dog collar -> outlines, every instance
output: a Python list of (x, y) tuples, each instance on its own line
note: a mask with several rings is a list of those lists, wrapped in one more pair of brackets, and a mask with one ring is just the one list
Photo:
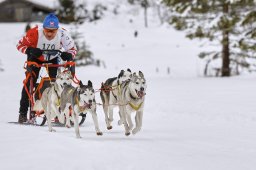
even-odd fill
[(79, 103), (78, 97), (76, 97), (76, 104), (78, 105), (80, 112), (84, 112), (85, 111), (87, 107), (85, 106), (80, 106)]
[(130, 97), (134, 100), (140, 99), (138, 98), (134, 97), (130, 92)]

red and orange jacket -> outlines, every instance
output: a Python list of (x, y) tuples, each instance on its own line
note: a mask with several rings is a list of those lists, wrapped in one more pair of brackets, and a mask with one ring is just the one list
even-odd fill
[[(47, 40), (43, 34), (43, 28), (41, 27), (36, 26), (28, 31), (25, 36), (21, 39), (19, 41), (17, 45), (17, 49), (21, 52), (25, 54), (27, 48), (30, 47), (39, 48), (43, 50), (59, 50), (64, 49), (64, 51), (71, 53), (73, 57), (74, 58), (77, 52), (77, 50), (74, 41), (65, 29), (61, 28), (59, 28), (57, 33), (54, 39), (49, 41), (50, 40)], [(45, 61), (44, 57), (43, 55), (39, 57), (40, 62), (41, 61)]]

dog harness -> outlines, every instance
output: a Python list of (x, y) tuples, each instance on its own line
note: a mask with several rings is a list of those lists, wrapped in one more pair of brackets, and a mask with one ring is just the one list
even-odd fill
[(68, 95), (69, 94), (74, 90), (76, 89), (71, 89), (68, 91)]
[(60, 107), (60, 99), (57, 99), (55, 103), (57, 107)]
[(130, 102), (129, 103), (128, 102), (129, 106), (133, 108), (134, 110), (138, 111), (141, 107), (143, 103), (142, 101), (139, 105), (135, 105)]
[[(130, 102), (128, 103), (130, 106), (131, 107), (135, 110), (138, 111), (142, 105), (144, 103), (142, 102), (138, 105), (134, 105), (134, 104)], [(131, 94), (130, 92), (130, 96), (133, 100), (137, 100), (139, 98), (135, 98), (135, 97), (131, 95)]]
[(56, 99), (55, 103), (58, 108), (60, 105), (60, 98), (54, 86), (54, 90), (57, 96), (57, 101)]
[[(118, 91), (118, 94), (121, 95), (121, 87), (120, 83), (117, 87)], [(112, 88), (112, 94), (115, 98), (117, 101), (117, 97), (114, 93)]]

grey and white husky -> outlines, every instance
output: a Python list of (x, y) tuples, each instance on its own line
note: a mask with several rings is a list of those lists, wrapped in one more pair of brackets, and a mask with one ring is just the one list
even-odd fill
[(64, 117), (66, 117), (66, 126), (70, 128), (70, 117), (74, 124), (76, 136), (77, 138), (81, 138), (79, 130), (79, 125), (78, 118), (80, 113), (86, 113), (88, 110), (92, 115), (92, 116), (94, 123), (97, 136), (98, 135), (102, 135), (102, 133), (99, 128), (97, 115), (96, 111), (96, 107), (95, 94), (93, 87), (92, 82), (89, 80), (87, 85), (83, 85), (80, 81), (80, 86), (76, 87), (76, 88), (71, 85), (69, 85), (65, 86), (63, 91), (61, 95), (60, 103), (61, 103), (60, 109), (61, 113), (61, 116), (62, 122)]
[[(105, 113), (105, 120), (107, 127), (108, 130), (112, 129), (112, 127), (111, 123), (113, 120), (113, 111), (114, 107), (117, 107), (119, 103), (118, 100), (118, 95), (120, 95), (120, 85), (131, 79), (132, 73), (130, 69), (125, 70), (127, 71), (121, 70), (120, 72), (118, 76), (119, 77), (110, 78), (106, 80), (104, 84), (102, 83), (100, 95), (102, 100), (104, 113)], [(121, 119), (119, 121), (119, 124), (122, 124)], [(121, 114), (120, 117), (121, 118)]]
[(56, 79), (54, 83), (49, 87), (44, 90), (42, 96), (40, 100), (37, 100), (34, 106), (33, 110), (36, 111), (44, 111), (45, 115), (46, 115), (48, 127), (50, 132), (54, 132), (56, 130), (52, 128), (52, 125), (51, 120), (57, 116), (59, 119), (60, 115), (59, 109), (60, 105), (60, 97), (63, 90), (64, 86), (69, 85), (72, 83), (72, 75), (70, 71), (63, 71), (62, 73), (61, 69), (58, 69)]
[[(140, 70), (139, 73), (133, 73), (130, 81), (125, 83), (121, 85), (121, 95), (117, 96), (119, 97), (121, 117), (125, 128), (125, 135), (129, 136), (132, 129), (132, 133), (135, 134), (139, 131), (141, 131), (144, 106), (146, 90), (147, 85), (146, 84), (146, 80), (142, 72)], [(135, 127), (133, 130), (133, 123), (131, 118), (131, 114), (132, 112), (136, 112), (135, 119)]]

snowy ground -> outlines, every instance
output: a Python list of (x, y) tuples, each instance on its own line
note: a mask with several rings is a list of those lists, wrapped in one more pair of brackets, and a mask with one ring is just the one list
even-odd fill
[[(105, 60), (107, 67), (106, 69), (91, 66), (77, 69), (77, 76), (84, 81), (92, 80), (95, 88), (99, 88), (101, 82), (110, 77), (116, 76), (121, 69), (130, 68), (134, 71), (142, 70), (145, 74), (148, 86), (142, 132), (128, 137), (124, 136), (124, 128), (117, 125), (117, 112), (111, 132), (106, 129), (102, 108), (98, 106), (98, 113), (100, 128), (103, 132), (103, 136), (96, 136), (91, 116), (87, 117), (85, 124), (80, 128), (83, 139), (76, 139), (74, 129), (56, 128), (57, 133), (49, 133), (47, 127), (32, 127), (8, 124), (7, 122), (17, 120), (21, 88), (24, 77), (24, 71), (22, 67), (25, 57), (16, 50), (16, 43), (22, 34), (26, 24), (0, 24), (0, 32), (4, 35), (0, 37), (0, 47), (2, 54), (0, 58), (5, 71), (0, 73), (1, 84), (0, 93), (0, 104), (1, 108), (0, 117), (0, 161), (1, 169), (8, 170), (27, 170), (31, 169), (46, 170), (73, 169), (80, 170), (84, 169), (103, 170), (140, 170), (144, 169), (149, 170), (161, 169), (176, 170), (254, 170), (256, 166), (255, 158), (256, 154), (256, 133), (255, 96), (256, 96), (254, 75), (247, 75), (239, 77), (225, 78), (204, 78), (200, 76), (198, 63), (196, 55), (199, 50), (194, 42), (187, 41), (181, 34), (169, 29), (152, 26), (148, 30), (135, 23), (127, 24), (126, 20), (116, 18), (114, 23), (110, 18), (96, 24), (85, 24), (81, 28), (96, 58)], [(135, 39), (133, 35), (134, 29), (139, 30), (139, 36)], [(171, 67), (171, 74), (167, 75), (166, 71), (167, 67)], [(157, 66), (160, 73), (155, 72)], [(97, 93), (97, 101), (101, 102)]]

